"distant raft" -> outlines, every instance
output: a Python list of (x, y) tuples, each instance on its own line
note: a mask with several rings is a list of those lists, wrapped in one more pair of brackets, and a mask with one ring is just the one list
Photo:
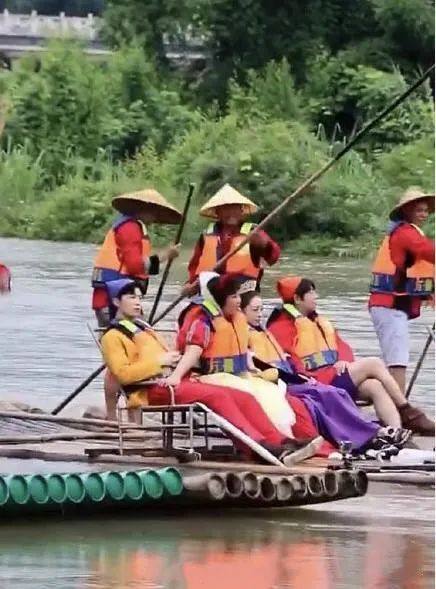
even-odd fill
[(5, 294), (10, 292), (11, 290), (11, 273), (8, 267), (2, 264), (0, 264), (0, 294)]

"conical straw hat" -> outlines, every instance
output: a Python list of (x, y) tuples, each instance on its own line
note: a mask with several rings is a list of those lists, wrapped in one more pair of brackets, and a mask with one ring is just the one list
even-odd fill
[(435, 195), (433, 194), (423, 192), (419, 189), (415, 188), (409, 188), (400, 198), (398, 203), (394, 206), (389, 215), (390, 219), (395, 221), (401, 219), (401, 210), (403, 206), (411, 202), (417, 201), (422, 199), (426, 199), (428, 203), (431, 214), (435, 211)]
[(242, 206), (244, 215), (250, 215), (256, 212), (258, 209), (257, 205), (240, 193), (229, 184), (227, 183), (206, 202), (200, 210), (200, 215), (210, 218), (217, 219), (216, 210), (217, 207), (229, 204), (238, 204)]
[(166, 224), (178, 224), (182, 217), (182, 213), (171, 204), (157, 191), (153, 189), (144, 189), (144, 190), (123, 194), (112, 199), (112, 205), (116, 210), (125, 215), (134, 216), (142, 211), (147, 211), (153, 215), (153, 220), (150, 222)]

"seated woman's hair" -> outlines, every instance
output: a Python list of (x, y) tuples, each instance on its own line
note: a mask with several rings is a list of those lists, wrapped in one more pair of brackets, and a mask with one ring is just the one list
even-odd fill
[(295, 295), (299, 297), (301, 299), (309, 292), (316, 289), (315, 283), (311, 280), (303, 277), (299, 284), (295, 290)]
[(118, 293), (117, 297), (119, 300), (123, 296), (127, 294), (135, 294), (136, 288), (137, 290), (138, 288), (143, 296), (147, 293), (142, 283), (138, 281), (134, 281), (133, 283), (127, 284), (122, 288), (120, 290)]
[(210, 293), (220, 307), (224, 305), (227, 297), (238, 293), (239, 287), (239, 282), (235, 274), (228, 273), (223, 275), (212, 278), (207, 284), (207, 287)]
[(241, 294), (241, 309), (244, 310), (251, 302), (254, 298), (259, 297), (260, 297), (260, 295), (258, 291), (251, 291)]

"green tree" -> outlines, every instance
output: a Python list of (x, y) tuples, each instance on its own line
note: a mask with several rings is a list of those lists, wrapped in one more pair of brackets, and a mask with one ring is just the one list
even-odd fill
[(116, 0), (106, 0), (106, 7), (104, 13), (104, 23), (103, 36), (112, 46), (119, 46), (136, 39), (140, 40), (147, 54), (155, 56), (157, 64), (167, 66), (167, 61), (165, 53), (164, 40), (165, 35), (177, 36), (182, 28), (188, 25), (192, 16), (191, 9), (194, 4), (194, 0), (124, 0), (120, 2)]

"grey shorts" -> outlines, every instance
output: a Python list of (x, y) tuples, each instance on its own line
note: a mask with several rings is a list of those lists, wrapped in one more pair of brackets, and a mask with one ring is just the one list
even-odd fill
[(389, 367), (399, 366), (400, 367), (407, 367), (409, 360), (409, 341), (408, 318), (407, 314), (400, 310), (389, 308), (373, 306), (369, 310), (370, 314), (379, 342), (384, 362)]
[(99, 328), (104, 328), (109, 326), (110, 322), (109, 308), (107, 307), (103, 307), (105, 308), (97, 309), (95, 310), (95, 314)]

